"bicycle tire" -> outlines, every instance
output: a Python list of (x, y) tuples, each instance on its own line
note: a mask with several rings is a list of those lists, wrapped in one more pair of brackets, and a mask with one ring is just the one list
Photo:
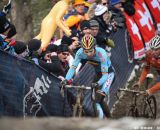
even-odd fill
[(81, 105), (81, 109), (79, 106), (77, 113), (78, 117), (82, 117), (83, 115), (83, 109)]
[(156, 119), (157, 111), (157, 104), (155, 96), (152, 95), (148, 97), (147, 98), (144, 105), (144, 109), (143, 113), (144, 117), (152, 119)]
[(104, 113), (105, 117), (107, 118), (111, 118), (111, 114), (107, 103), (104, 99), (100, 104)]
[(77, 117), (78, 105), (75, 104), (73, 107), (73, 117)]
[(128, 117), (139, 117), (139, 112), (137, 108), (130, 108), (127, 114)]
[(93, 105), (94, 117), (98, 117), (99, 114), (96, 106), (96, 103), (94, 101)]

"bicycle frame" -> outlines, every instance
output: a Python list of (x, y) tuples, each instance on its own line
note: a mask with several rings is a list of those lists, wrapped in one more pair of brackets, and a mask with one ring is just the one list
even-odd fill
[(139, 91), (127, 89), (121, 89), (123, 88), (119, 89), (119, 91), (122, 91), (129, 92), (133, 94), (133, 99), (128, 112), (127, 115), (128, 116), (137, 117), (141, 117), (141, 116), (138, 109), (137, 102), (137, 98), (140, 94), (144, 94), (146, 92), (142, 91)]
[[(154, 95), (146, 95), (144, 98), (144, 103), (143, 107), (144, 105), (143, 112), (143, 117), (149, 118), (156, 119), (157, 110), (157, 106), (156, 99)], [(147, 74), (146, 79), (146, 83), (145, 88), (147, 91), (149, 84), (153, 78), (154, 78), (152, 74)]]
[[(119, 91), (122, 91), (129, 92), (133, 93), (134, 98), (129, 110), (128, 114), (127, 114), (128, 116), (137, 117), (142, 117), (155, 119), (156, 117), (157, 110), (156, 99), (153, 95), (145, 95), (145, 91), (140, 91), (125, 89), (119, 89)], [(142, 111), (140, 115), (139, 112), (137, 104), (137, 96), (139, 96), (140, 95), (144, 95), (143, 103), (144, 101), (143, 108), (144, 106), (143, 111), (143, 113)]]
[(157, 109), (157, 105), (155, 96), (151, 95), (146, 95), (146, 97), (144, 99), (144, 104), (143, 117), (154, 119), (156, 119)]
[[(93, 99), (94, 95), (93, 92), (95, 92), (93, 88), (86, 86), (82, 85), (80, 86), (66, 85), (62, 87), (63, 90), (63, 87), (68, 88), (73, 88), (77, 89), (78, 94), (77, 94), (76, 98), (76, 102), (77, 103), (73, 104), (73, 117), (82, 117), (84, 111), (83, 108), (83, 91), (86, 90), (92, 90), (92, 97)], [(61, 90), (61, 94), (64, 95), (64, 91)]]

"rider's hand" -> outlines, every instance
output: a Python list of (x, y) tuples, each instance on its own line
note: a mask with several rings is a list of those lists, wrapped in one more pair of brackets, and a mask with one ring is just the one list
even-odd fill
[(68, 84), (68, 82), (65, 78), (62, 82), (61, 80), (61, 85), (64, 86)]
[(97, 83), (92, 83), (91, 86), (92, 88), (99, 89), (99, 84)]
[(137, 90), (138, 88), (139, 90), (140, 84), (138, 82), (136, 83), (132, 86), (132, 88)]

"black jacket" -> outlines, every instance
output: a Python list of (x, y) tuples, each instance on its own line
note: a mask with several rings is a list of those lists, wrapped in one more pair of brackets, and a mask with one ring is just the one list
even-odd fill
[(46, 61), (40, 60), (38, 61), (40, 66), (42, 67), (51, 73), (55, 74), (57, 76), (65, 76), (69, 68), (69, 67), (68, 63), (65, 63), (61, 62), (57, 56), (53, 56), (51, 57), (52, 63), (47, 63)]

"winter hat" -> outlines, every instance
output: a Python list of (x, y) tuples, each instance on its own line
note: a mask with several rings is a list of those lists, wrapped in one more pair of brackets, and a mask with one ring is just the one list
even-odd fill
[(98, 21), (94, 20), (90, 20), (90, 26), (93, 27), (99, 27), (99, 25)]
[(72, 44), (72, 39), (69, 37), (65, 35), (62, 37), (61, 44), (65, 44), (70, 45)]
[(105, 6), (101, 5), (97, 5), (96, 9), (95, 10), (95, 16), (99, 16), (103, 14), (107, 11), (108, 11), (108, 8)]
[(85, 29), (90, 29), (90, 24), (88, 20), (85, 20), (80, 23), (80, 27), (81, 31)]
[(121, 3), (121, 0), (111, 0), (111, 5), (113, 6), (119, 3)]
[(69, 49), (67, 44), (61, 44), (60, 46), (59, 44), (57, 51), (58, 53), (65, 52), (69, 52)]
[(58, 47), (58, 46), (53, 44), (49, 44), (47, 48), (46, 47), (46, 52), (56, 52)]
[(36, 39), (33, 39), (28, 42), (28, 47), (29, 51), (37, 51), (41, 46), (41, 41)]
[(23, 53), (26, 49), (27, 47), (26, 48), (26, 43), (20, 41), (16, 41), (16, 45), (14, 47), (16, 53), (19, 54)]
[(83, 0), (75, 0), (75, 2), (73, 4), (74, 6), (84, 4), (85, 6), (85, 1)]
[(72, 33), (70, 37), (71, 38), (76, 37), (80, 37), (79, 31), (77, 30), (72, 30), (72, 32), (70, 33)]
[(124, 10), (129, 16), (133, 16), (135, 13), (135, 9), (133, 4), (129, 2), (127, 3), (125, 3), (124, 6)]

